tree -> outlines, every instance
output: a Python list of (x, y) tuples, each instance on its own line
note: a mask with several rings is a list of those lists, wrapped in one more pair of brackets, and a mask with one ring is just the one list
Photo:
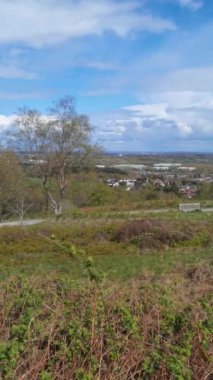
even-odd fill
[(33, 207), (33, 204), (27, 204), (24, 196), (21, 197), (21, 198), (17, 200), (11, 208), (12, 212), (19, 217), (21, 225), (22, 224), (23, 224), (24, 217), (28, 210)]
[(91, 155), (94, 149), (90, 141), (91, 133), (92, 129), (87, 116), (77, 114), (75, 108), (73, 97), (66, 96), (55, 103), (48, 116), (44, 116), (35, 109), (31, 109), (25, 107), (20, 110), (15, 124), (17, 128), (16, 139), (18, 143), (18, 149), (28, 153), (33, 158), (32, 162), (39, 167), (44, 189), (56, 216), (62, 215), (64, 208), (64, 204), (65, 196), (68, 184), (68, 177), (70, 172), (75, 171), (83, 167), (88, 166)]
[(10, 151), (1, 151), (0, 154), (0, 216), (8, 217), (12, 213), (11, 211), (13, 206), (16, 202), (20, 195), (22, 194), (25, 181), (24, 173), (18, 160), (14, 153)]

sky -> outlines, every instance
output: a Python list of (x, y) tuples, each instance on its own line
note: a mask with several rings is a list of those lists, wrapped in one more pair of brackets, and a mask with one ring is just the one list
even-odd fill
[(213, 0), (12, 0), (0, 0), (0, 136), (8, 129), (18, 109), (24, 105), (36, 108), (45, 114), (52, 102), (66, 95), (75, 96), (77, 111), (88, 115), (94, 128), (94, 138), (107, 152), (213, 152)]

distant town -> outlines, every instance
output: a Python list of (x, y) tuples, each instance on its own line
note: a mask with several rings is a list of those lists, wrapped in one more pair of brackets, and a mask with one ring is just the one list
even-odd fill
[[(207, 160), (206, 164), (201, 165), (199, 160), (195, 160), (197, 164), (186, 163), (184, 158), (184, 162), (171, 162), (167, 161), (163, 162), (147, 162), (146, 164), (138, 163), (125, 163), (108, 165), (106, 164), (97, 164), (96, 167), (99, 171), (109, 172), (113, 172), (117, 175), (113, 176), (111, 175), (105, 179), (105, 183), (109, 186), (114, 188), (121, 187), (125, 188), (128, 191), (133, 191), (147, 186), (151, 186), (155, 189), (159, 190), (168, 191), (172, 190), (184, 197), (190, 199), (196, 196), (202, 184), (209, 184), (213, 183), (213, 171), (212, 173), (210, 162)], [(119, 158), (124, 157), (119, 154)], [(121, 178), (119, 178), (118, 174), (120, 174)], [(152, 161), (155, 156), (152, 156)]]

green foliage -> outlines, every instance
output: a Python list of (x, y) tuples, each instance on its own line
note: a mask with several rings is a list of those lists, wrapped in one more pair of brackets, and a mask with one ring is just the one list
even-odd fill
[(81, 369), (76, 370), (75, 375), (75, 380), (95, 380), (92, 374), (87, 372), (85, 372), (83, 368), (79, 368)]
[[(29, 280), (22, 276), (10, 278), (1, 284), (2, 310), (5, 320), (0, 319), (1, 334), (0, 355), (0, 376), (5, 380), (20, 378), (29, 371), (35, 378), (46, 380), (63, 378), (84, 379), (97, 379), (104, 375), (114, 378), (120, 373), (126, 375), (130, 369), (125, 367), (128, 360), (137, 361), (137, 370), (140, 377), (146, 379), (159, 378), (190, 379), (205, 375), (211, 362), (212, 338), (213, 329), (212, 320), (212, 302), (211, 289), (207, 287), (208, 279), (203, 277), (201, 286), (181, 270), (173, 273), (154, 277), (148, 274), (140, 279), (128, 282), (112, 281), (105, 284), (91, 281), (73, 285), (72, 281), (62, 275), (59, 280), (53, 277), (47, 279), (32, 276)], [(92, 269), (95, 265), (95, 261), (88, 257), (83, 268)], [(131, 369), (133, 376), (135, 369), (134, 365)], [(193, 366), (195, 359), (199, 366)]]
[(17, 364), (17, 362), (21, 354), (24, 350), (24, 345), (15, 340), (14, 340), (10, 342), (4, 342), (0, 343), (0, 375), (2, 375), (4, 380), (5, 379), (11, 379), (13, 378), (12, 373), (13, 375), (13, 371)]
[(190, 244), (194, 246), (207, 245), (211, 242), (211, 237), (208, 231), (206, 230), (201, 231), (197, 232), (196, 236), (192, 236), (194, 237), (190, 240)]
[(53, 380), (54, 378), (50, 372), (43, 370), (42, 370), (39, 376), (39, 380)]
[[(40, 292), (36, 292), (23, 277), (18, 277), (16, 284), (9, 284), (8, 290), (12, 296), (11, 315), (15, 315), (16, 317), (10, 329), (10, 333), (9, 340), (0, 344), (0, 366), (2, 369), (2, 374), (3, 378), (8, 379), (14, 379), (13, 372), (17, 365), (19, 359), (25, 350), (25, 345), (26, 345), (30, 335), (30, 330), (32, 326), (35, 315), (35, 311), (42, 306), (42, 297)], [(1, 369), (0, 372), (1, 375)]]
[(115, 312), (120, 316), (121, 320), (121, 327), (123, 334), (127, 335), (129, 337), (133, 336), (138, 334), (139, 330), (138, 323), (138, 321), (135, 315), (133, 314), (132, 313), (131, 309), (124, 304), (122, 306), (122, 304), (117, 307), (116, 306)]

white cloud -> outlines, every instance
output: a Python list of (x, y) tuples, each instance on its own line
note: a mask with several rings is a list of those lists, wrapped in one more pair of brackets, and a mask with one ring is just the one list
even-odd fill
[(16, 117), (16, 115), (11, 115), (5, 116), (7, 115), (0, 114), (0, 133), (6, 130), (8, 130), (8, 129), (12, 122), (13, 123)]
[(111, 119), (106, 120), (105, 124), (101, 130), (99, 132), (100, 137), (103, 138), (109, 137), (109, 136), (113, 138), (118, 136), (122, 136), (126, 131), (127, 129), (125, 125), (125, 119), (121, 119), (117, 118), (115, 119), (114, 117)]
[(1, 15), (0, 32), (0, 43), (21, 42), (33, 46), (39, 47), (47, 44), (51, 44), (61, 42), (71, 38), (82, 37), (88, 35), (101, 35), (106, 31), (110, 31), (121, 37), (123, 37), (134, 31), (145, 31), (157, 33), (169, 30), (174, 30), (175, 26), (173, 22), (159, 17), (155, 17), (141, 9), (139, 1), (129, 0), (120, 1), (112, 0), (72, 0), (68, 1), (64, 0), (59, 1), (53, 0), (0, 0)]
[(32, 73), (25, 70), (14, 65), (10, 65), (6, 66), (0, 65), (0, 78), (11, 79), (20, 79), (33, 80), (38, 78), (38, 76), (36, 73)]
[(171, 91), (172, 88), (174, 91), (189, 92), (187, 91), (200, 92), (204, 92), (213, 90), (213, 66), (209, 64), (209, 66), (189, 67), (168, 72), (169, 73), (156, 77), (148, 78), (145, 84), (150, 91), (164, 92)]
[(181, 136), (184, 137), (191, 135), (193, 131), (190, 125), (188, 125), (185, 121), (180, 119), (175, 112), (171, 112), (169, 104), (165, 103), (161, 104), (157, 104), (153, 103), (155, 104), (150, 104), (140, 105), (125, 107), (125, 110), (133, 112), (137, 117), (137, 126), (140, 122), (141, 127), (141, 131), (147, 124), (151, 129), (153, 124), (154, 127), (158, 126), (162, 126), (164, 122), (166, 127), (174, 126), (178, 129)]
[(153, 118), (154, 117), (162, 118), (167, 118), (166, 104), (162, 103), (163, 104), (149, 104), (139, 105), (129, 106), (122, 108), (125, 110), (134, 112), (137, 115), (144, 117), (149, 117)]
[[(109, 151), (113, 146), (113, 149), (133, 151), (183, 151), (212, 151), (213, 127), (213, 92), (200, 93), (191, 91), (187, 92), (174, 92), (154, 93), (147, 95), (145, 104), (138, 104), (125, 107), (119, 111), (110, 114), (105, 114), (93, 117), (94, 124), (99, 126), (97, 134), (102, 140), (104, 145), (108, 147)], [(117, 143), (118, 140), (123, 141), (122, 145)], [(119, 131), (117, 128), (119, 124)]]
[(199, 9), (204, 5), (204, 1), (200, 0), (177, 0), (180, 4), (181, 6), (186, 7), (192, 10), (193, 11), (195, 11)]
[(119, 68), (119, 66), (115, 64), (108, 62), (104, 61), (86, 60), (85, 61), (81, 60), (77, 60), (76, 62), (71, 64), (70, 66), (79, 67), (84, 67), (98, 70), (102, 71), (115, 70)]

